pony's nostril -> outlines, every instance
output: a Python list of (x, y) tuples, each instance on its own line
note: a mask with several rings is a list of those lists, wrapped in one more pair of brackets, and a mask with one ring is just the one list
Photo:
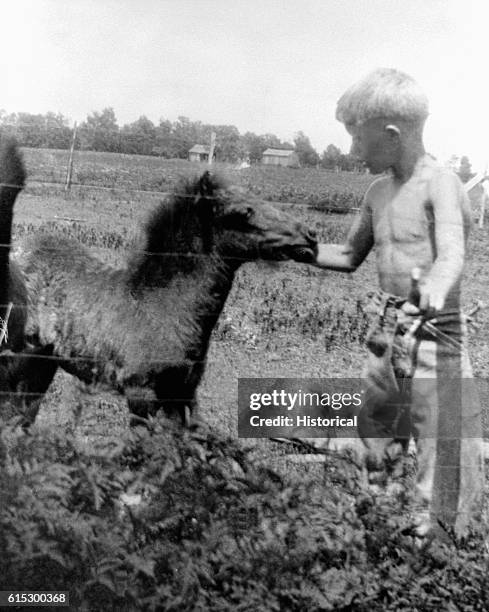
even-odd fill
[(308, 230), (307, 233), (307, 237), (310, 242), (315, 243), (317, 242), (317, 232), (313, 230)]

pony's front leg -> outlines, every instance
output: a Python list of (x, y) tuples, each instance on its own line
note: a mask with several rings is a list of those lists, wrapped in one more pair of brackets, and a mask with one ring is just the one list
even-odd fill
[(202, 423), (199, 413), (197, 400), (194, 398), (188, 401), (187, 405), (185, 407), (184, 418), (184, 422), (185, 426), (189, 429), (197, 429)]
[(129, 409), (131, 413), (130, 426), (146, 425), (150, 416), (155, 416), (158, 411), (162, 410), (166, 417), (179, 425), (189, 429), (195, 429), (199, 424), (197, 416), (197, 404), (196, 399), (180, 401), (171, 400), (151, 399), (144, 397), (137, 393), (129, 393), (125, 391)]
[(196, 403), (195, 399), (187, 399), (183, 398), (178, 400), (165, 398), (167, 399), (159, 398), (159, 407), (163, 412), (167, 418), (178, 423), (180, 425), (187, 428), (192, 428), (194, 424), (193, 420), (195, 411)]
[(130, 421), (130, 426), (145, 425), (149, 417), (154, 415), (158, 409), (155, 405), (158, 401), (153, 391), (150, 389), (138, 387), (127, 387), (124, 392), (128, 405), (129, 410), (131, 414)]
[(131, 416), (130, 422), (131, 426), (146, 425), (149, 417), (154, 417), (161, 409), (167, 418), (175, 422), (180, 426), (187, 426), (187, 415), (189, 411), (186, 400), (179, 400), (158, 398), (152, 390), (147, 388), (132, 387), (125, 389), (125, 394)]
[(195, 397), (196, 388), (201, 376), (201, 364), (196, 365), (193, 361), (187, 361), (182, 363), (178, 363), (167, 367), (155, 377), (155, 392), (159, 406), (168, 418), (178, 421), (183, 427), (193, 427), (196, 421), (197, 407), (197, 403)]

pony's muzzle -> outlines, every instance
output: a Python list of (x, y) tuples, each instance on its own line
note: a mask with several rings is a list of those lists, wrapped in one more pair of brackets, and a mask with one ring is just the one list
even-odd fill
[(293, 260), (304, 263), (313, 263), (317, 257), (317, 251), (318, 245), (316, 232), (313, 230), (307, 230), (304, 237), (305, 237), (304, 244), (294, 245), (290, 250), (290, 256)]

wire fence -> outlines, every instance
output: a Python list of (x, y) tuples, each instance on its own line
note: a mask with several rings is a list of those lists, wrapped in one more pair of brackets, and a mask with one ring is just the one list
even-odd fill
[[(79, 189), (90, 189), (114, 193), (118, 192), (123, 193), (136, 193), (157, 196), (161, 196), (168, 197), (172, 196), (179, 197), (193, 197), (186, 193), (181, 193), (173, 191), (167, 191), (151, 190), (129, 187), (106, 186), (74, 182), (70, 185)], [(267, 202), (274, 205), (288, 207), (302, 207), (311, 209), (315, 204), (277, 200), (271, 200), (259, 197), (253, 194), (249, 194), (250, 198)], [(54, 187), (64, 188), (65, 184), (58, 181), (47, 181), (31, 180), (26, 183), (25, 188), (34, 185), (42, 185)], [(334, 206), (328, 207), (323, 207), (330, 212), (336, 212), (343, 214), (351, 212), (355, 213), (359, 211), (360, 207), (346, 207)], [(208, 200), (218, 199), (217, 197), (209, 196), (205, 196)], [(1, 184), (5, 186), (16, 187), (15, 185)]]

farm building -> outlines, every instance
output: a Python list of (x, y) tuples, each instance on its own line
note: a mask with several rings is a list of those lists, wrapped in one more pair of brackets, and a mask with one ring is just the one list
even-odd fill
[(298, 156), (293, 150), (285, 149), (277, 149), (269, 148), (264, 151), (262, 158), (262, 164), (267, 165), (277, 165), (291, 167), (299, 167), (299, 161)]
[(208, 161), (209, 157), (210, 150), (210, 146), (197, 144), (190, 149), (188, 153), (188, 157), (189, 161), (204, 162)]

